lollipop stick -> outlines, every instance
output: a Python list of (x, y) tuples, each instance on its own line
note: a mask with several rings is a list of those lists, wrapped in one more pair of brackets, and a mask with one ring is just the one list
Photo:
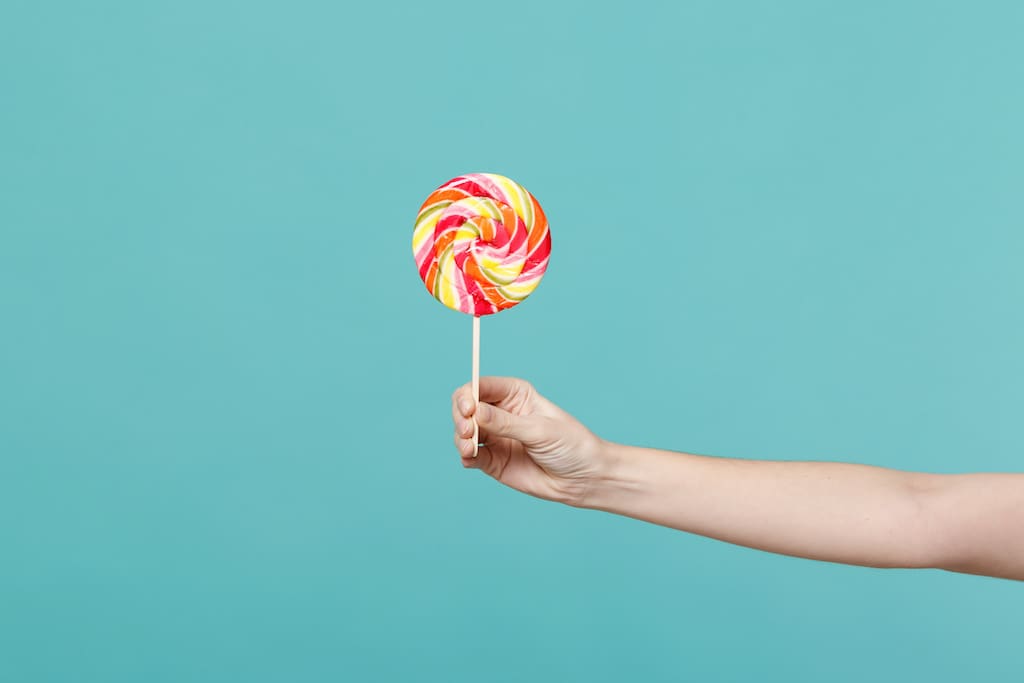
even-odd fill
[[(479, 378), (480, 316), (473, 316), (473, 323), (472, 364), (472, 386), (474, 405), (479, 404)], [(479, 445), (479, 427), (474, 417), (474, 431), (473, 438), (474, 450), (473, 457), (477, 457)]]

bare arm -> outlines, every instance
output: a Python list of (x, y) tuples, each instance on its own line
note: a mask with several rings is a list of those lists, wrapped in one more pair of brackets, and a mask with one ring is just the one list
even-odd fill
[(1024, 580), (1024, 474), (935, 475), (899, 471), (862, 465), (824, 462), (781, 462), (726, 459), (606, 444), (606, 470), (589, 488), (581, 504), (741, 545), (798, 557), (876, 567), (928, 567)]
[[(980, 474), (942, 475), (906, 472), (863, 465), (826, 462), (779, 462), (719, 458), (618, 445), (601, 440), (573, 417), (540, 395), (528, 382), (514, 378), (485, 377), (481, 379), (481, 404), (474, 405), (467, 385), (455, 391), (452, 408), (456, 443), (464, 467), (478, 469), (516, 490), (575, 506), (599, 509), (761, 550), (819, 560), (877, 567), (925, 567), (1024, 580), (1024, 474)], [(472, 457), (473, 420), (479, 421), (482, 445), (478, 459)]]

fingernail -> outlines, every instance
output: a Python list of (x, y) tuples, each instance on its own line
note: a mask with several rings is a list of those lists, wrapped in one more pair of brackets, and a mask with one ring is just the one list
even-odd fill
[(467, 399), (464, 398), (460, 400), (459, 405), (460, 409), (463, 414), (467, 414), (471, 408), (471, 402)]
[(477, 408), (477, 419), (483, 421), (489, 420), (492, 414), (492, 407), (484, 403), (480, 403)]

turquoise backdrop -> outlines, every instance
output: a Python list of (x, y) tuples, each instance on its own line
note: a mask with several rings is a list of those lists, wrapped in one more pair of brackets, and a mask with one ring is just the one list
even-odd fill
[(777, 557), (627, 520), (528, 499), (460, 466), (450, 438), (449, 393), (469, 377), (470, 319), (431, 300), (416, 275), (409, 242), (418, 205), (436, 185), (462, 172), (485, 170), (513, 176), (538, 195), (552, 223), (553, 255), (548, 276), (525, 304), (483, 322), (483, 372), (524, 376), (607, 439), (737, 457), (846, 460), (937, 472), (1021, 470), (1024, 459), (1024, 5), (1018, 2), (524, 2), (510, 4), (182, 1), (5, 2), (0, 7), (0, 681), (89, 681), (978, 681), (1011, 680), (1024, 670), (1024, 593), (1019, 583), (929, 571), (878, 571)]

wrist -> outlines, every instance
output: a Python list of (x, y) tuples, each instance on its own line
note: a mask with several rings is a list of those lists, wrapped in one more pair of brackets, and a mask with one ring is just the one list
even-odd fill
[(595, 461), (597, 465), (593, 474), (576, 507), (608, 511), (615, 511), (621, 507), (620, 502), (625, 498), (637, 495), (643, 488), (642, 469), (639, 462), (639, 449), (608, 441), (599, 440)]

